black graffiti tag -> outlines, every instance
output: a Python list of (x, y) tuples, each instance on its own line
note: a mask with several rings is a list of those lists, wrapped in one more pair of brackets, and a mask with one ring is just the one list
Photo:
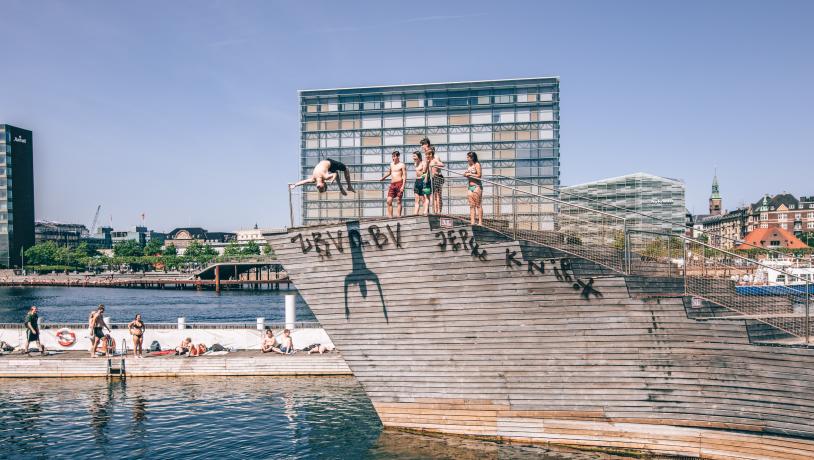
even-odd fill
[(581, 295), (586, 300), (590, 299), (590, 296), (593, 295), (597, 298), (602, 298), (603, 296), (600, 292), (593, 288), (594, 280), (593, 278), (589, 278), (587, 283), (581, 280), (582, 279), (577, 279), (575, 283), (571, 286), (576, 290), (582, 290)]
[[(313, 248), (312, 244), (310, 240), (311, 239), (303, 238), (302, 234), (298, 234), (290, 239), (292, 243), (299, 241), (301, 248), (303, 254), (307, 253)], [(307, 242), (307, 247), (306, 245)]]
[(512, 267), (512, 263), (519, 267), (523, 264), (515, 258), (517, 254), (517, 251), (511, 251), (507, 248), (505, 252), (505, 263), (506, 267)]

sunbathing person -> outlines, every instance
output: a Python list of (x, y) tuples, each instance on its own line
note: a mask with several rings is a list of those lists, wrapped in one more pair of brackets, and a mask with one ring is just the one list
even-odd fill
[[(289, 185), (290, 189), (310, 183), (315, 183), (317, 189), (320, 193), (325, 192), (327, 188), (327, 184), (337, 179), (339, 170), (343, 172), (347, 183), (347, 190), (351, 192), (355, 192), (351, 183), (350, 173), (347, 167), (344, 163), (331, 159), (326, 159), (321, 161), (315, 166), (312, 174), (310, 177)], [(348, 195), (342, 186), (341, 177), (337, 182), (341, 195)]]
[(193, 346), (192, 343), (191, 338), (187, 337), (181, 343), (175, 350), (176, 351), (176, 355), (183, 355), (189, 353), (192, 346)]
[(309, 355), (315, 353), (323, 354), (324, 353), (329, 352), (333, 349), (331, 349), (327, 346), (322, 344), (317, 344), (313, 346), (312, 347), (308, 352)]
[(279, 348), (279, 344), (274, 336), (273, 332), (270, 328), (266, 329), (266, 333), (261, 345), (261, 352), (264, 353), (272, 352), (279, 353), (283, 353)]
[(201, 343), (197, 345), (191, 343), (189, 349), (187, 356), (190, 357), (194, 357), (202, 355), (207, 352), (207, 347), (202, 343)]

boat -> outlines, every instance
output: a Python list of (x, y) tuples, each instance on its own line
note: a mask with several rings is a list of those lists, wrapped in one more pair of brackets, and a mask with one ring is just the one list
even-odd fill
[(736, 288), (738, 293), (746, 295), (786, 295), (792, 293), (804, 294), (805, 293), (814, 294), (814, 267), (794, 265), (790, 263), (767, 261), (758, 269), (753, 277), (746, 275), (740, 279), (740, 285)]
[(550, 443), (589, 448), (638, 451), (703, 458), (814, 458), (814, 350), (804, 345), (771, 346), (751, 340), (748, 320), (700, 317), (695, 307), (701, 304), (687, 297), (680, 278), (620, 274), (602, 262), (554, 246), (532, 242), (487, 226), (475, 226), (453, 216), (387, 218), (297, 227), (269, 239), (279, 260), (369, 396), (385, 427), (532, 443)]

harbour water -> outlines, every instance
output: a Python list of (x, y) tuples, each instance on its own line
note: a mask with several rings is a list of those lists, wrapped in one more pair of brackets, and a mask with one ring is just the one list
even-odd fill
[[(141, 313), (146, 322), (175, 322), (178, 317), (186, 317), (188, 322), (254, 322), (257, 317), (265, 317), (269, 322), (280, 321), (284, 318), (284, 291), (226, 291), (219, 294), (212, 291), (199, 291), (168, 289), (162, 290), (148, 289), (59, 287), (2, 287), (0, 291), (0, 322), (22, 322), (28, 308), (32, 305), (38, 305), (42, 319), (47, 322), (87, 322), (88, 314), (100, 303), (106, 305), (106, 315), (112, 318), (113, 322), (130, 322), (136, 313)], [(298, 296), (297, 309), (297, 321), (314, 321), (314, 317), (307, 305)]]
[(119, 458), (192, 459), (196, 458), (309, 459), (409, 459), (430, 458), (453, 459), (513, 458), (589, 459), (608, 458), (599, 454), (541, 447), (502, 445), (491, 442), (383, 431), (372, 406), (359, 384), (352, 377), (332, 378), (210, 378), (136, 379), (109, 382), (103, 379), (56, 379), (0, 380), (0, 458)]
[[(360, 384), (352, 377), (201, 377), (197, 378), (131, 378), (123, 381), (99, 379), (0, 379), (0, 458), (172, 458), (375, 459), (420, 459), (427, 458), (460, 459), (507, 458), (591, 459), (612, 457), (562, 448), (508, 445), (448, 436), (432, 436), (384, 430)], [(177, 316), (185, 316), (192, 322), (249, 322), (259, 315), (276, 321), (283, 317), (283, 295), (273, 292), (229, 292), (223, 293), (165, 290), (35, 287), (0, 289), (0, 322), (20, 322), (29, 304), (37, 304), (47, 322), (86, 321), (88, 311), (98, 303), (105, 303), (114, 321), (127, 321), (136, 311), (143, 313), (147, 321), (174, 321)], [(306, 305), (300, 301), (298, 316), (303, 320), (314, 319)]]

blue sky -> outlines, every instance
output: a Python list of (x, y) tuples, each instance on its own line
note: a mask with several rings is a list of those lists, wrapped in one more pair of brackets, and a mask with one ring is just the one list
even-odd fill
[(296, 178), (299, 152), (298, 89), (559, 75), (561, 79), (561, 181), (567, 185), (639, 171), (684, 179), (689, 209), (703, 213), (716, 166), (726, 209), (771, 193), (813, 195), (814, 145), (814, 2), (687, 2), (479, 2), (390, 2), (152, 1), (136, 2), (0, 0), (0, 41), (3, 45), (0, 79), (0, 121), (34, 130), (37, 218), (90, 224), (97, 204), (103, 204), (102, 221), (120, 228), (137, 224), (144, 212), (148, 226), (161, 230), (190, 225), (219, 230), (286, 224), (288, 207), (284, 184)]

